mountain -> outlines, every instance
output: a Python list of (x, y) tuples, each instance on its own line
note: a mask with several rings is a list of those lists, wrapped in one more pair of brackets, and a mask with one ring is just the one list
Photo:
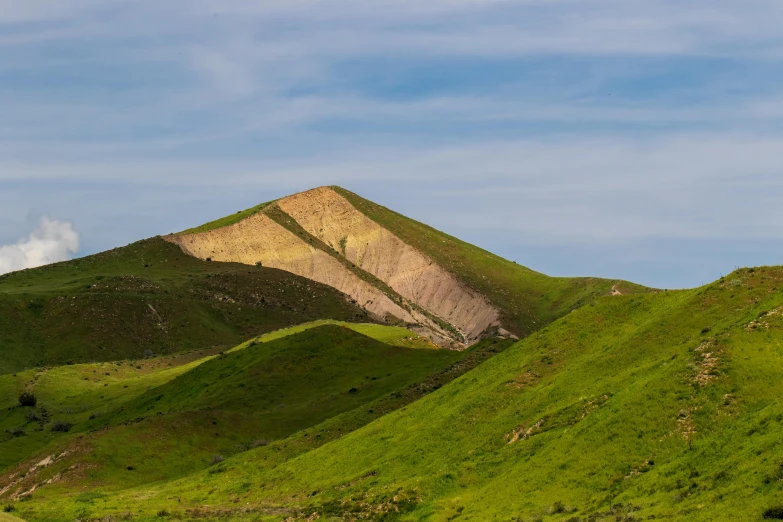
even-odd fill
[(333, 287), (345, 293), (376, 319), (391, 324), (405, 324), (441, 343), (457, 347), (471, 344), (487, 336), (522, 337), (599, 295), (644, 291), (642, 287), (625, 282), (585, 278), (552, 278), (520, 266), (379, 206), (339, 187), (321, 187), (261, 205), (235, 215), (165, 238), (192, 256), (206, 260), (243, 263), (281, 269)]
[(508, 521), (753, 520), (783, 519), (783, 401), (783, 267), (743, 268), (710, 285), (691, 290), (657, 291), (618, 280), (549, 277), (510, 262), (336, 187), (322, 187), (261, 205), (181, 233), (143, 241), (96, 256), (13, 274), (0, 279), (0, 304), (11, 314), (0, 321), (0, 502), (9, 514), (31, 521), (114, 520), (504, 520)]

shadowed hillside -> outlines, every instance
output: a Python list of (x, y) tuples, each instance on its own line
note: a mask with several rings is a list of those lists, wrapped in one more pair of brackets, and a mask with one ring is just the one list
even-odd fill
[(228, 263), (210, 263), (185, 255), (175, 246), (157, 237), (86, 258), (0, 276), (0, 374), (36, 366), (134, 358), (213, 347), (217, 350), (233, 346), (254, 335), (311, 320), (327, 318), (360, 321), (368, 319), (364, 312), (348, 301), (344, 295), (327, 286), (275, 269)]

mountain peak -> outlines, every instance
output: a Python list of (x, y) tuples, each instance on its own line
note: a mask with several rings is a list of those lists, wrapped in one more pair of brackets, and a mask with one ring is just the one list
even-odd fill
[[(524, 335), (559, 315), (560, 311), (523, 309), (519, 318), (519, 306), (536, 294), (542, 285), (550, 286), (560, 299), (556, 306), (562, 306), (580, 289), (562, 288), (562, 283), (509, 262), (386, 209), (337, 186), (321, 186), (284, 197), (166, 238), (194, 257), (212, 261), (235, 262), (281, 269), (336, 288), (379, 321), (391, 324), (403, 324), (443, 345), (457, 347), (469, 345), (488, 335), (511, 337)], [(508, 285), (495, 279), (502, 272), (518, 273), (526, 279), (510, 304), (499, 288)], [(610, 293), (619, 282), (596, 280), (595, 293)]]

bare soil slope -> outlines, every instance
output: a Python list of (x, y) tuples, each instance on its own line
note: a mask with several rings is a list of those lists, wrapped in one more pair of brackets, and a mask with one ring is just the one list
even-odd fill
[(195, 234), (167, 236), (166, 239), (177, 244), (187, 253), (195, 257), (217, 261), (242, 263), (282, 269), (331, 286), (350, 296), (371, 313), (379, 318), (386, 318), (390, 315), (411, 323), (418, 322), (411, 313), (392, 301), (378, 289), (363, 281), (326, 253), (310, 245), (265, 215), (260, 213), (229, 226)]
[(328, 187), (321, 187), (281, 199), (278, 203), (281, 209), (296, 220), (303, 228), (342, 254), (351, 262), (382, 280), (398, 293), (416, 303), (454, 326), (468, 342), (475, 342), (488, 328), (498, 325), (499, 311), (485, 298), (463, 284), (431, 259), (404, 242), (390, 231), (368, 218), (332, 189)]

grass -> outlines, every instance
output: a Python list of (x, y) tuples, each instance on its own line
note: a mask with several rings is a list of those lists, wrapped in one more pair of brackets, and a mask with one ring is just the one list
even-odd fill
[[(155, 511), (166, 507), (178, 510), (184, 519), (214, 516), (235, 520), (278, 520), (290, 515), (305, 518), (316, 512), (334, 517), (400, 520), (638, 520), (650, 518), (677, 520), (762, 520), (764, 511), (783, 503), (782, 443), (779, 434), (783, 426), (783, 379), (783, 267), (741, 270), (711, 285), (694, 290), (604, 298), (575, 311), (426, 396), (326, 444), (290, 454), (267, 465), (271, 448), (259, 448), (225, 460), (222, 474), (201, 471), (176, 482), (113, 493), (94, 506), (92, 515), (133, 511), (139, 520), (154, 520)], [(71, 497), (55, 496), (24, 504), (22, 514), (38, 521), (73, 508)], [(294, 446), (298, 434), (280, 441)]]
[(143, 357), (145, 353), (164, 354), (214, 347), (230, 348), (248, 338), (284, 327), (317, 319), (369, 321), (365, 313), (332, 288), (280, 270), (229, 263), (206, 262), (186, 255), (176, 246), (157, 237), (97, 255), (35, 269), (0, 276), (0, 337), (3, 343), (3, 356), (0, 360), (0, 374), (19, 371), (26, 368)]
[(184, 235), (193, 234), (210, 231), (216, 229), (232, 225), (254, 215), (273, 203), (275, 201), (270, 201), (258, 205), (249, 209), (239, 211), (234, 214), (227, 216), (218, 219), (204, 224), (178, 233), (178, 235)]
[(475, 290), (489, 298), (501, 311), (504, 324), (511, 331), (521, 337), (528, 335), (562, 316), (600, 296), (608, 294), (616, 284), (622, 293), (633, 293), (649, 291), (644, 287), (623, 281), (584, 277), (568, 278), (554, 278), (534, 271), (479, 248), (376, 204), (340, 187), (332, 187), (355, 207), (371, 219), (388, 229), (405, 242), (424, 253)]
[(306, 323), (268, 333), (235, 347), (232, 351), (242, 349), (255, 342), (267, 342), (298, 333), (313, 328), (328, 325), (339, 325), (386, 344), (411, 348), (437, 349), (438, 347), (426, 338), (419, 335), (406, 328), (394, 326), (380, 325), (372, 323), (354, 323), (325, 319)]
[[(125, 390), (125, 401), (101, 400), (102, 415), (94, 417), (90, 408), (57, 417), (75, 423), (72, 432), (63, 436), (44, 429), (45, 440), (25, 436), (29, 444), (38, 441), (38, 446), (23, 449), (0, 442), (4, 454), (27, 454), (28, 463), (5, 473), (7, 478), (50, 456), (64, 455), (45, 469), (38, 470), (14, 491), (67, 474), (67, 478), (47, 488), (51, 494), (74, 486), (105, 491), (136, 486), (155, 481), (169, 480), (209, 467), (215, 455), (230, 456), (260, 445), (265, 446), (296, 433), (312, 447), (325, 443), (423, 395), (479, 363), (496, 350), (493, 343), (464, 352), (394, 346), (374, 340), (346, 326), (325, 323), (297, 331), (287, 330), (285, 336), (250, 345), (231, 353), (199, 359), (174, 368), (158, 369), (165, 361), (158, 362), (143, 375), (111, 375), (111, 380), (145, 380)], [(82, 373), (92, 374), (86, 364), (75, 377), (64, 371), (50, 370), (52, 382), (59, 376), (61, 389), (70, 390), (78, 403), (88, 403), (91, 383), (81, 379)], [(376, 336), (398, 342), (403, 339), (404, 329), (364, 324), (355, 327)], [(35, 390), (44, 408), (61, 411), (46, 386)], [(6, 421), (25, 412), (11, 405), (0, 418)], [(329, 424), (310, 439), (301, 431), (323, 423)]]

